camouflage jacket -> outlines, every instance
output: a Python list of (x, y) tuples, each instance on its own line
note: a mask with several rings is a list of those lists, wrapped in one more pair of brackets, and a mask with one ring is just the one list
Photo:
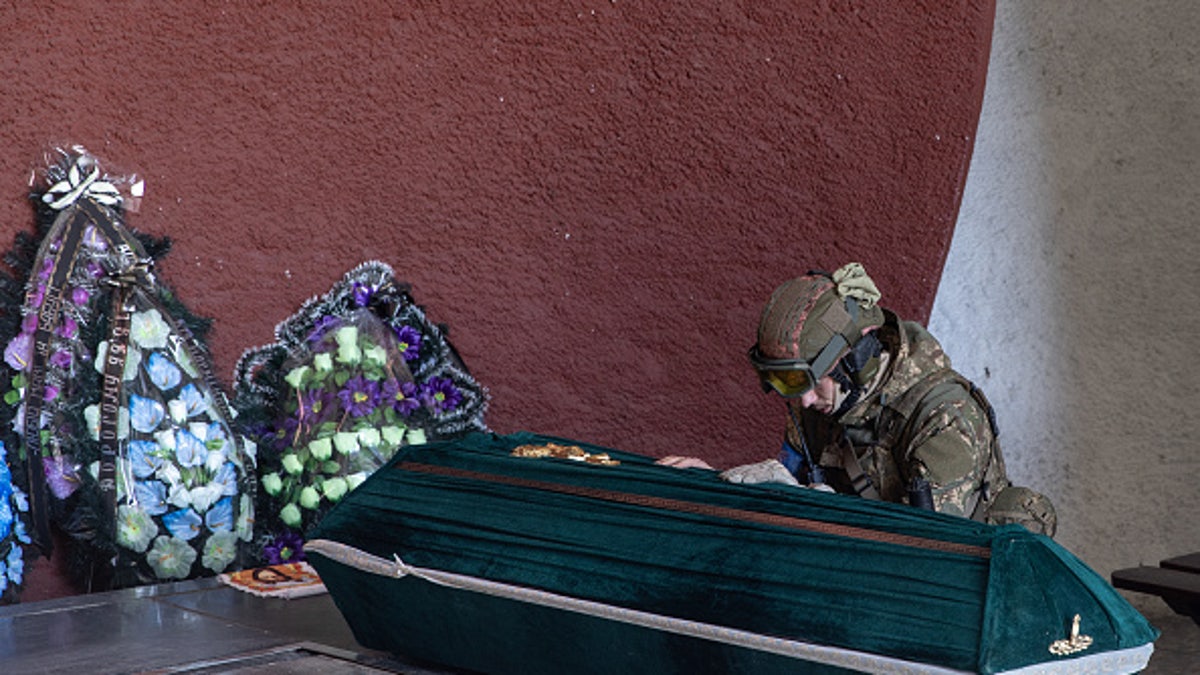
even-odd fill
[[(874, 497), (893, 502), (907, 502), (909, 481), (918, 476), (930, 482), (936, 511), (981, 519), (996, 494), (1009, 485), (986, 399), (972, 394), (969, 383), (951, 369), (950, 361), (935, 338), (916, 322), (899, 321), (894, 313), (885, 311), (886, 320), (878, 334), (890, 357), (882, 377), (853, 408), (836, 419), (799, 407), (798, 402), (789, 402), (791, 413), (786, 436), (793, 447), (802, 448), (798, 424), (804, 428), (803, 441), (813, 458), (824, 470), (827, 483), (840, 492)], [(870, 480), (853, 481), (856, 473)]]

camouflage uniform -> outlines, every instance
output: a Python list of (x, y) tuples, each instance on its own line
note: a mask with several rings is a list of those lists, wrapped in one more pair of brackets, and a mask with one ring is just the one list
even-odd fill
[[(826, 482), (838, 491), (895, 502), (908, 502), (908, 487), (913, 478), (923, 478), (930, 483), (935, 510), (993, 523), (1018, 522), (1037, 532), (1053, 535), (1055, 524), (1054, 509), (1044, 496), (1024, 488), (1013, 488), (1009, 482), (986, 399), (970, 383), (951, 369), (950, 361), (935, 338), (918, 323), (898, 320), (895, 314), (884, 309), (885, 322), (877, 331), (889, 359), (885, 372), (860, 401), (836, 419), (802, 408), (797, 399), (789, 400), (788, 442), (795, 448), (807, 447), (812, 457), (824, 470)], [(797, 424), (804, 426), (803, 440)]]

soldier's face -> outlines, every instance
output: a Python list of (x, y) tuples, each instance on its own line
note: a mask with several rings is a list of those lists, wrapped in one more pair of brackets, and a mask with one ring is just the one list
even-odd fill
[(818, 381), (813, 389), (805, 393), (800, 399), (802, 407), (827, 415), (832, 414), (835, 408), (837, 395), (839, 390), (836, 382), (830, 376), (824, 376)]

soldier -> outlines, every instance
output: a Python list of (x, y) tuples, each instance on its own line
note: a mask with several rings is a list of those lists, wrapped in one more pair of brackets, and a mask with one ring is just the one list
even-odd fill
[[(1053, 536), (1056, 526), (1055, 510), (1046, 496), (1008, 482), (991, 407), (980, 390), (954, 370), (937, 340), (918, 323), (900, 320), (894, 313), (877, 305), (881, 293), (860, 264), (852, 262), (832, 274), (811, 273), (780, 285), (764, 306), (758, 329), (758, 341), (748, 352), (765, 392), (777, 392), (787, 403), (788, 420), (780, 458), (728, 469), (721, 477), (735, 483), (779, 482), (910, 504), (992, 523), (1019, 523), (1033, 531)], [(659, 461), (661, 465), (712, 468), (698, 458), (670, 456)]]

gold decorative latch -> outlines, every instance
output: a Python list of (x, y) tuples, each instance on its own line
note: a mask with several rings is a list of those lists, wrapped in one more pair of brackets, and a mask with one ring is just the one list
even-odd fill
[(611, 459), (607, 453), (588, 453), (578, 446), (574, 445), (562, 445), (554, 443), (547, 443), (540, 445), (524, 445), (514, 448), (511, 453), (512, 456), (536, 458), (542, 458), (547, 457), (573, 460), (593, 464), (612, 466), (621, 462)]
[(1057, 640), (1049, 646), (1049, 650), (1052, 654), (1063, 656), (1077, 653), (1085, 650), (1091, 646), (1093, 642), (1092, 637), (1080, 634), (1080, 628), (1081, 618), (1079, 614), (1076, 614), (1073, 619), (1070, 635), (1068, 639)]

